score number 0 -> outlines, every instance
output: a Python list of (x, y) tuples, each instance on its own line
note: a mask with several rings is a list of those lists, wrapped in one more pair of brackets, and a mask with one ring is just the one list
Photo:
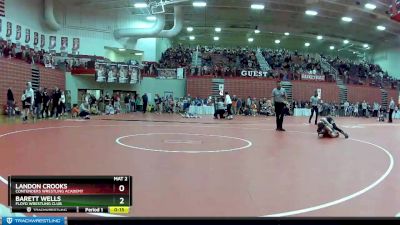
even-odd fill
[[(120, 185), (118, 189), (120, 192), (124, 192), (125, 190), (125, 186), (124, 185)], [(124, 198), (122, 197), (120, 197), (120, 205), (124, 205), (125, 203), (124, 202)]]

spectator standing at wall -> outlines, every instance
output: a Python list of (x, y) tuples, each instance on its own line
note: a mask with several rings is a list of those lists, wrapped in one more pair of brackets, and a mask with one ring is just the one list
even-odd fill
[(50, 101), (50, 97), (46, 88), (45, 87), (42, 95), (42, 97), (43, 105), (41, 113), (41, 117), (44, 118), (44, 113), (46, 114), (46, 118), (49, 117), (49, 109)]
[(362, 111), (362, 116), (364, 117), (368, 117), (367, 112), (368, 105), (367, 104), (365, 100), (364, 100), (362, 104), (361, 103)]
[(32, 112), (34, 104), (34, 91), (33, 91), (31, 82), (27, 82), (26, 87), (27, 85), (27, 87), (21, 99), (23, 103), (23, 112), (24, 110), (23, 117), (23, 121), (27, 121), (28, 119), (29, 114)]
[(63, 91), (61, 91), (59, 108), (59, 113), (62, 115), (60, 116), (64, 116), (64, 114), (66, 110), (65, 102), (66, 102), (65, 92)]
[(35, 92), (35, 100), (34, 107), (36, 118), (36, 119), (40, 119), (41, 117), (41, 112), (43, 107), (42, 104), (43, 102), (42, 87), (38, 87), (40, 88)]
[(155, 97), (154, 102), (155, 100), (156, 108), (156, 113), (161, 114), (161, 105), (162, 101), (158, 93), (157, 95), (156, 93)]
[(135, 106), (135, 112), (138, 111), (142, 110), (142, 99), (138, 93), (136, 96), (135, 103), (136, 108)]
[(274, 103), (276, 116), (276, 131), (286, 131), (283, 128), (284, 112), (285, 102), (287, 98), (286, 92), (281, 86), (281, 84), (279, 80), (277, 83), (277, 87), (273, 89), (272, 94), (272, 102)]
[(393, 114), (393, 113), (395, 109), (395, 103), (392, 97), (391, 100), (389, 104), (389, 121), (387, 122), (392, 123), (393, 121), (392, 122)]
[(52, 97), (52, 102), (51, 117), (53, 117), (55, 112), (56, 115), (56, 119), (59, 119), (59, 108), (61, 96), (61, 93), (59, 89), (57, 88), (59, 87), (55, 87), (55, 89), (54, 93)]
[(130, 93), (126, 94), (124, 98), (125, 108), (125, 113), (129, 113), (131, 111), (130, 98), (130, 94), (128, 94)]
[(373, 109), (373, 117), (378, 117), (378, 115), (379, 107), (380, 107), (378, 103), (376, 102), (374, 102)]
[(344, 104), (344, 116), (346, 117), (348, 115), (348, 111), (349, 105), (350, 105), (348, 101), (347, 100)]
[(148, 97), (146, 93), (144, 93), (144, 95), (142, 97), (142, 104), (143, 102), (142, 107), (143, 114), (144, 113), (146, 113), (147, 109), (148, 101)]
[(10, 87), (7, 92), (7, 112), (9, 117), (13, 116), (14, 114), (15, 101), (13, 93)]
[(132, 95), (131, 96), (131, 97), (129, 101), (130, 103), (130, 112), (136, 112), (136, 96), (137, 98), (136, 94)]

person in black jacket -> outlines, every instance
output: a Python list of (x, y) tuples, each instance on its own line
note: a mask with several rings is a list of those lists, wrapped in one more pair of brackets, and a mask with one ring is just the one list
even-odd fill
[(42, 111), (43, 105), (42, 107), (43, 100), (42, 89), (40, 86), (39, 88), (36, 92), (35, 90), (35, 96), (34, 107), (35, 111), (36, 119), (40, 119), (40, 116)]
[(148, 97), (146, 93), (144, 93), (143, 97), (142, 95), (143, 107), (143, 113), (146, 113), (148, 101)]
[(42, 93), (42, 106), (41, 117), (44, 118), (45, 118), (44, 113), (46, 114), (46, 117), (49, 117), (49, 111), (50, 97), (46, 88), (45, 88), (43, 92)]
[(55, 87), (55, 91), (52, 98), (52, 104), (51, 115), (52, 113), (51, 117), (53, 117), (55, 111), (56, 115), (56, 119), (60, 118), (59, 117), (60, 109), (59, 105), (60, 107), (61, 91), (57, 88), (59, 87)]
[(11, 89), (10, 87), (7, 92), (7, 108), (8, 116), (10, 117), (14, 115), (14, 111), (15, 101), (12, 90)]

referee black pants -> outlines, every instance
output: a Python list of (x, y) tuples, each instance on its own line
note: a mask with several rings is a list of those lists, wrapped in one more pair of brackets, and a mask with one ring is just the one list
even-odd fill
[(318, 110), (318, 106), (312, 106), (311, 110), (311, 114), (309, 119), (309, 123), (311, 123), (312, 118), (314, 114), (314, 110), (316, 114), (315, 123), (316, 124), (317, 124), (318, 118), (318, 114), (319, 114)]
[(232, 104), (227, 104), (227, 110), (228, 116), (231, 116), (232, 114)]
[(283, 129), (284, 110), (283, 110), (285, 106), (286, 105), (282, 102), (275, 102), (274, 106), (275, 106), (276, 121), (276, 125), (278, 130), (281, 129)]

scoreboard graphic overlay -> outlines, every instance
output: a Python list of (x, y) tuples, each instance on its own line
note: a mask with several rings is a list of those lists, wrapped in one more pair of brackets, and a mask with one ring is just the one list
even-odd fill
[(36, 213), (110, 213), (117, 214), (128, 213), (132, 203), (132, 176), (8, 176), (9, 183), (8, 194), (8, 204), (12, 211), (23, 213), (29, 212)]

